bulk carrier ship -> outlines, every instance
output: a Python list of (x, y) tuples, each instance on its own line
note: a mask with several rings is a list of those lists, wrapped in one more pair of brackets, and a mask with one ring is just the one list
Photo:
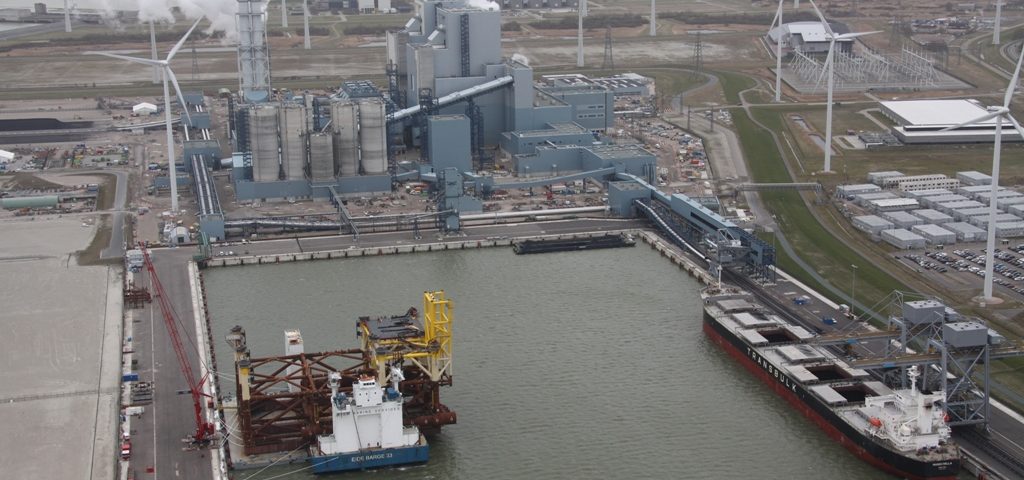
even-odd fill
[(961, 468), (959, 448), (950, 440), (950, 431), (942, 404), (944, 397), (942, 393), (922, 393), (916, 387), (919, 371), (913, 366), (908, 373), (912, 388), (893, 390), (870, 376), (866, 371), (852, 367), (823, 346), (814, 345), (815, 334), (800, 326), (792, 324), (757, 303), (751, 294), (743, 291), (712, 286), (701, 292), (704, 305), (703, 328), (706, 335), (834, 439), (865, 461), (892, 474), (911, 479), (954, 479)]

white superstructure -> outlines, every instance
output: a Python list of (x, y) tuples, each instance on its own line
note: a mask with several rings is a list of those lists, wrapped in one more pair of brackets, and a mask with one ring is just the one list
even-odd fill
[(392, 386), (386, 389), (379, 386), (373, 375), (362, 375), (352, 386), (351, 395), (339, 391), (341, 376), (338, 372), (331, 372), (328, 380), (331, 387), (333, 434), (319, 437), (319, 449), (323, 455), (346, 453), (353, 453), (365, 450), (412, 446), (417, 444), (421, 437), (417, 427), (403, 427), (403, 401), (398, 389), (399, 383), (403, 378), (399, 368), (392, 368), (390, 377)]
[(917, 389), (918, 367), (913, 365), (907, 373), (911, 383), (911, 388), (896, 390), (892, 394), (865, 397), (864, 406), (856, 409), (856, 418), (848, 412), (844, 412), (853, 424), (870, 435), (888, 441), (894, 448), (905, 452), (938, 447), (945, 444), (950, 436), (950, 427), (946, 424), (945, 413), (941, 403), (945, 400), (943, 393), (924, 394)]

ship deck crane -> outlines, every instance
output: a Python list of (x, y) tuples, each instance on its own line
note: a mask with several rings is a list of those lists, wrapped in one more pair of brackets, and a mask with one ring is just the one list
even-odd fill
[(180, 335), (178, 329), (180, 322), (157, 275), (155, 267), (150, 257), (148, 249), (142, 244), (138, 245), (142, 252), (145, 266), (150, 275), (154, 296), (158, 299), (161, 313), (180, 367), (188, 385), (193, 402), (194, 411), (195, 431), (188, 440), (191, 445), (199, 447), (208, 444), (214, 435), (215, 429), (213, 424), (203, 419), (202, 397), (207, 396), (201, 390), (205, 377), (197, 381), (193, 371)]

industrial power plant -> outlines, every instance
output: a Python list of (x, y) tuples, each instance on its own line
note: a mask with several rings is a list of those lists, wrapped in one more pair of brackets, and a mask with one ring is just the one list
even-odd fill
[[(237, 16), (238, 33), (239, 91), (229, 99), (229, 135), (233, 154), (230, 160), (205, 159), (208, 165), (230, 165), (236, 202), (331, 200), (342, 210), (345, 199), (390, 193), (400, 181), (419, 181), (438, 185), (441, 178), (448, 180), (434, 217), (448, 230), (458, 230), (458, 215), (482, 211), (482, 199), (495, 189), (530, 188), (581, 178), (600, 179), (616, 173), (632, 174), (652, 182), (656, 173), (655, 156), (640, 145), (615, 145), (604, 135), (614, 124), (614, 101), (616, 93), (632, 94), (648, 80), (635, 74), (612, 81), (597, 82), (578, 75), (535, 84), (533, 69), (522, 60), (501, 57), (501, 12), (463, 0), (417, 1), (414, 15), (401, 30), (387, 32), (386, 86), (380, 88), (368, 81), (344, 81), (332, 95), (293, 94), (271, 88), (271, 62), (263, 1), (241, 0)], [(252, 222), (225, 220), (222, 211), (202, 214), (199, 222), (210, 239), (224, 239), (226, 229)], [(510, 157), (512, 173), (520, 178), (497, 179), (482, 172), (494, 166), (495, 154)], [(185, 158), (202, 153), (185, 143)], [(213, 186), (202, 189), (217, 194)]]

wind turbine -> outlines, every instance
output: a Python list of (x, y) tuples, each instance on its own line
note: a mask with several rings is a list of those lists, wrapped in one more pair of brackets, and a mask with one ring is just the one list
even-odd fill
[(171, 209), (176, 215), (179, 211), (177, 190), (176, 159), (174, 149), (171, 108), (168, 81), (172, 84), (185, 113), (186, 118), (190, 119), (187, 107), (177, 79), (170, 67), (170, 62), (181, 48), (191, 33), (198, 25), (203, 18), (199, 18), (170, 51), (164, 60), (155, 60), (126, 56), (104, 52), (87, 52), (87, 54), (100, 55), (132, 62), (161, 68), (163, 72), (163, 87), (166, 127), (169, 170), (171, 194)]
[(823, 71), (823, 75), (827, 73), (828, 78), (827, 87), (827, 105), (826, 122), (825, 143), (824, 150), (825, 154), (823, 172), (831, 172), (832, 117), (833, 103), (834, 73), (834, 58), (836, 42), (841, 41), (854, 39), (861, 36), (877, 33), (880, 31), (839, 34), (835, 34), (816, 5), (813, 0), (809, 0), (821, 22), (829, 39), (829, 50), (826, 59), (825, 71)]
[(782, 45), (783, 35), (782, 22), (783, 4), (785, 0), (779, 0), (776, 14), (769, 28), (769, 34), (773, 27), (778, 28), (778, 36), (776, 40), (776, 59), (777, 57), (776, 68), (775, 97), (775, 103), (781, 102), (781, 78), (782, 56)]
[(1024, 129), (1010, 114), (1009, 108), (1013, 94), (1017, 86), (1024, 57), (1024, 49), (1022, 49), (1016, 68), (1004, 95), (1004, 101), (1001, 107), (990, 107), (988, 114), (954, 126), (946, 128), (940, 131), (949, 131), (973, 124), (978, 124), (994, 118), (996, 120), (995, 127), (991, 190), (991, 196), (989, 206), (988, 229), (987, 235), (985, 263), (985, 273), (983, 291), (983, 299), (990, 302), (993, 298), (993, 276), (997, 205), (998, 179), (1000, 171), (1001, 137), (1004, 115), (1013, 126), (1018, 134), (1024, 140)]
[(287, 6), (286, 4), (287, 0), (281, 0), (282, 28), (288, 28), (288, 19)]
[(994, 24), (993, 39), (992, 41), (993, 45), (1000, 45), (1001, 14), (1002, 0), (996, 0), (996, 10)]

